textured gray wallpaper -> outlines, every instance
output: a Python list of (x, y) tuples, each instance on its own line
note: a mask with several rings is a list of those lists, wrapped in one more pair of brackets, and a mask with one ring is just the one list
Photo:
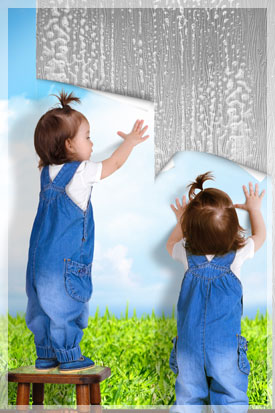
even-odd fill
[(187, 8), (136, 8), (132, 9), (90, 8), (37, 8), (37, 77), (155, 101), (155, 149), (156, 175), (177, 151), (186, 149), (207, 152), (222, 156), (258, 170), (266, 171), (267, 160), (266, 125), (266, 9), (225, 8), (215, 9)]
[(154, 27), (153, 9), (136, 9), (66, 8), (42, 8), (37, 10), (37, 78), (55, 80), (91, 88), (150, 100), (154, 101)]

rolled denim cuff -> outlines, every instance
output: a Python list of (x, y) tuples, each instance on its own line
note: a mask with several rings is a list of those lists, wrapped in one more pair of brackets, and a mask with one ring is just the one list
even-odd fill
[(70, 349), (55, 349), (56, 356), (59, 362), (68, 362), (72, 361), (77, 360), (79, 359), (82, 353), (81, 352), (80, 346), (79, 345), (75, 347)]
[(56, 358), (56, 354), (53, 348), (49, 347), (40, 346), (36, 346), (36, 349), (37, 357), (44, 358)]

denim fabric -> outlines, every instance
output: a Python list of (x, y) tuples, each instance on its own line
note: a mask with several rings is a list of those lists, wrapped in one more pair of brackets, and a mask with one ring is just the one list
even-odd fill
[[(247, 348), (247, 340), (241, 334), (241, 318), (243, 311), (243, 291), (241, 282), (229, 268), (235, 257), (235, 252), (230, 252), (222, 256), (215, 256), (209, 263), (205, 256), (190, 255), (187, 251), (188, 267), (183, 280), (177, 306), (177, 323), (178, 337), (176, 349), (174, 345), (170, 358), (176, 358), (176, 368), (178, 372), (175, 385), (176, 397), (175, 405), (171, 410), (175, 412), (203, 412), (202, 405), (212, 405), (212, 412), (246, 412), (248, 408), (247, 390), (250, 367), (246, 354)], [(188, 411), (187, 405), (193, 405)], [(175, 371), (175, 360), (173, 364)]]
[(170, 356), (169, 361), (169, 365), (172, 371), (176, 374), (178, 374), (178, 369), (177, 358), (176, 353), (177, 355), (177, 337), (175, 337), (172, 339), (173, 347)]
[(49, 178), (49, 166), (43, 168), (41, 174), (41, 190), (39, 196), (39, 203), (30, 238), (26, 276), (26, 291), (28, 298), (26, 314), (26, 323), (29, 329), (33, 332), (37, 355), (42, 358), (57, 357), (59, 362), (72, 361), (78, 359), (81, 355), (81, 350), (79, 344), (83, 335), (83, 329), (87, 327), (89, 310), (88, 302), (92, 293), (92, 280), (91, 275), (94, 247), (94, 223), (92, 205), (89, 199), (87, 210), (83, 211), (65, 192), (65, 186), (69, 183), (80, 163), (78, 160), (70, 163), (65, 163), (53, 181)]

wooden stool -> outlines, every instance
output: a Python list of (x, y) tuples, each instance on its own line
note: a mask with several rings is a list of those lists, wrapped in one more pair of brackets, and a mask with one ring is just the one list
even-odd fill
[(33, 405), (43, 405), (44, 397), (44, 383), (53, 383), (76, 384), (76, 392), (77, 406), (82, 405), (88, 406), (91, 405), (100, 405), (101, 402), (100, 387), (99, 383), (107, 378), (111, 375), (111, 370), (109, 367), (93, 366), (91, 368), (81, 371), (76, 372), (60, 373), (58, 367), (49, 371), (37, 371), (34, 366), (22, 366), (8, 371), (7, 376), (9, 382), (18, 382), (16, 406), (29, 405), (30, 383), (32, 383), (32, 389)]

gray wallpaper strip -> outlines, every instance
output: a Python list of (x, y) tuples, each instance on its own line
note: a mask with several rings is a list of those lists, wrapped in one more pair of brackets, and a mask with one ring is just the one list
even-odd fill
[(155, 101), (155, 169), (156, 175), (177, 151), (186, 149), (207, 152), (226, 157), (242, 164), (265, 172), (267, 163), (266, 120), (266, 9), (224, 8), (220, 9), (182, 8), (136, 8), (132, 9), (92, 8), (37, 8), (37, 77)]
[(112, 9), (72, 8), (70, 9), (39, 9), (37, 15), (37, 77), (41, 78), (61, 81), (91, 88), (150, 100), (154, 100), (153, 35), (153, 9)]

